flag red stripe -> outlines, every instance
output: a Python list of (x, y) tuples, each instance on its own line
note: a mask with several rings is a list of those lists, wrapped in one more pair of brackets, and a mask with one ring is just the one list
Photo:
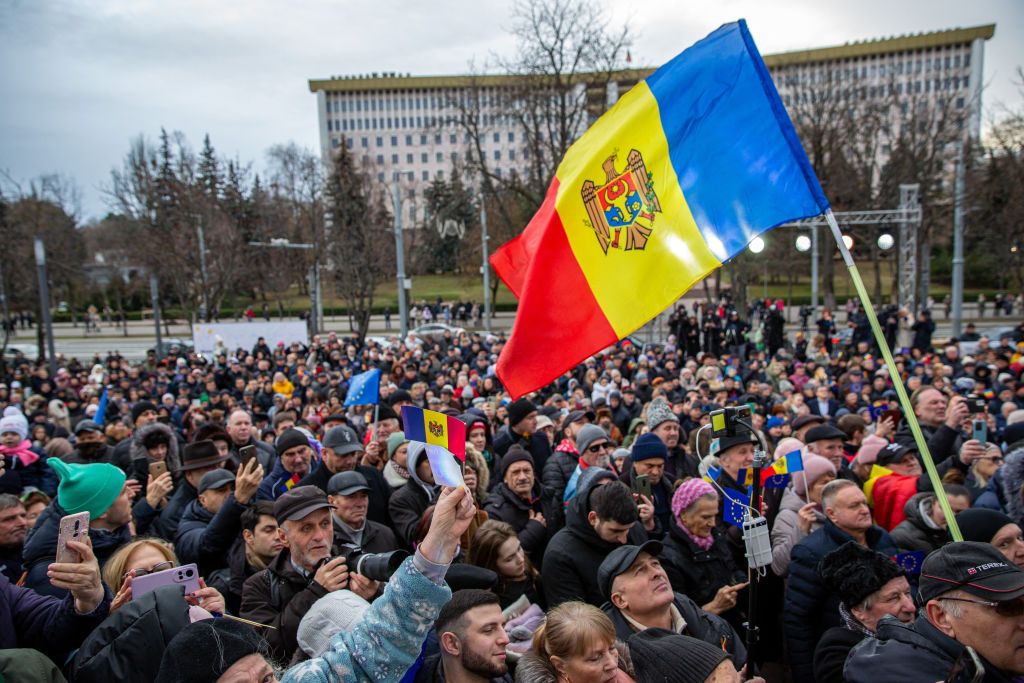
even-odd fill
[(557, 177), (552, 182), (544, 203), (521, 235), (496, 253), (491, 262), (499, 276), (520, 299), (513, 331), (497, 363), (497, 374), (512, 396), (517, 397), (554, 381), (564, 370), (574, 366), (598, 351), (616, 342), (618, 337), (602, 311), (574, 255), (555, 207), (558, 185)]

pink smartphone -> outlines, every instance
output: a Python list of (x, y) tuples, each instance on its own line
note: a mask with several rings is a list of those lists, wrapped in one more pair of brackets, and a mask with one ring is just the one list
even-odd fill
[(169, 585), (179, 585), (184, 586), (186, 594), (198, 591), (201, 587), (199, 581), (199, 574), (196, 564), (192, 563), (137, 577), (132, 580), (131, 588), (133, 600), (159, 587)]
[(67, 541), (85, 542), (88, 534), (90, 519), (89, 512), (85, 511), (79, 513), (62, 517), (60, 521), (55, 561), (59, 563), (77, 563), (82, 560), (78, 552), (67, 547)]

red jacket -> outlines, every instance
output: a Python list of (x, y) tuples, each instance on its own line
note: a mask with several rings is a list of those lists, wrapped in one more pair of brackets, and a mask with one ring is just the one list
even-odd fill
[(874, 517), (876, 524), (889, 531), (905, 519), (904, 508), (907, 501), (918, 492), (917, 487), (918, 477), (902, 475), (896, 473), (879, 478), (873, 487)]

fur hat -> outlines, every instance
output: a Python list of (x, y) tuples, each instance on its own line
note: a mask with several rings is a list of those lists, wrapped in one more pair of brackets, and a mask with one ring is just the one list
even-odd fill
[(849, 541), (824, 557), (818, 564), (818, 573), (828, 590), (837, 595), (848, 608), (856, 606), (873, 593), (879, 590), (889, 581), (899, 576), (905, 576), (904, 570), (892, 560), (878, 552), (864, 547), (853, 541)]

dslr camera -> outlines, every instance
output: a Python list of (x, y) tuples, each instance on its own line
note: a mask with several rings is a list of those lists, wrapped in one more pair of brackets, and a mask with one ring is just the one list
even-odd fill
[[(374, 581), (385, 582), (389, 580), (405, 559), (410, 556), (404, 549), (381, 553), (366, 553), (361, 547), (351, 544), (342, 544), (338, 555), (345, 558), (348, 571), (358, 573)], [(331, 557), (321, 561), (318, 566), (330, 561), (335, 558)]]

